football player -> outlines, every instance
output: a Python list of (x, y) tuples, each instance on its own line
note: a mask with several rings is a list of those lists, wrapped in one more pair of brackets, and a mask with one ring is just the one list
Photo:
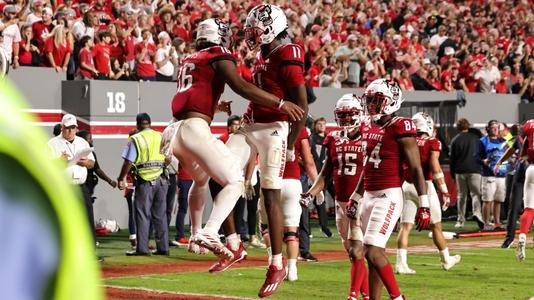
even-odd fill
[[(269, 232), (272, 245), (272, 261), (268, 269), (265, 282), (258, 292), (258, 297), (266, 297), (275, 293), (286, 275), (282, 260), (283, 228), (283, 216), (280, 203), (280, 196), (286, 156), (290, 161), (294, 159), (294, 144), (304, 125), (305, 119), (290, 118), (275, 107), (251, 102), (244, 116), (244, 123), (238, 132), (231, 136), (226, 145), (240, 160), (240, 170), (243, 170), (248, 160), (258, 154), (260, 163), (260, 183), (265, 202), (269, 225)], [(304, 81), (304, 50), (298, 45), (287, 42), (287, 21), (284, 11), (276, 5), (264, 4), (254, 7), (248, 14), (245, 25), (245, 39), (249, 47), (253, 50), (260, 46), (256, 59), (256, 64), (253, 70), (253, 80), (255, 85), (277, 96), (281, 99), (291, 99), (307, 113), (307, 99)], [(206, 245), (218, 239), (217, 231), (212, 229), (208, 231), (200, 231), (197, 235), (199, 240), (205, 241)], [(227, 235), (236, 232), (233, 224), (227, 220), (224, 230)], [(231, 248), (227, 252), (238, 251), (239, 243), (230, 243)]]
[(429, 201), (422, 169), (420, 163), (419, 153), (416, 140), (416, 129), (412, 119), (396, 116), (395, 112), (399, 109), (403, 100), (401, 91), (397, 83), (384, 79), (377, 79), (370, 83), (365, 90), (362, 100), (362, 106), (372, 122), (363, 132), (363, 142), (366, 153), (366, 162), (363, 174), (357, 188), (351, 196), (351, 212), (357, 212), (360, 216), (365, 254), (369, 267), (369, 283), (371, 299), (380, 299), (381, 288), (383, 283), (392, 299), (403, 299), (394, 275), (393, 269), (385, 254), (385, 246), (401, 214), (403, 202), (402, 184), (403, 180), (403, 161), (407, 163), (408, 168), (414, 179), (414, 183), (419, 199), (419, 207), (416, 218), (416, 223), (419, 230), (427, 229), (430, 224)]
[(363, 299), (368, 299), (369, 293), (368, 288), (367, 273), (363, 251), (363, 237), (358, 219), (352, 219), (347, 216), (347, 204), (352, 193), (355, 189), (363, 170), (364, 159), (365, 155), (360, 128), (360, 122), (362, 111), (360, 100), (352, 94), (345, 94), (338, 100), (334, 113), (337, 124), (342, 130), (333, 131), (325, 138), (324, 143), (326, 150), (325, 155), (326, 159), (317, 179), (309, 190), (303, 196), (302, 202), (309, 203), (312, 198), (323, 191), (326, 179), (333, 175), (335, 194), (336, 226), (344, 247), (348, 251), (351, 262), (351, 273), (350, 287), (348, 299), (355, 300), (361, 291)]
[(520, 229), (519, 240), (516, 251), (516, 256), (519, 261), (523, 261), (525, 259), (526, 237), (527, 233), (528, 233), (534, 219), (534, 142), (533, 144), (534, 136), (534, 119), (527, 120), (523, 126), (523, 130), (525, 138), (521, 153), (522, 158), (528, 161), (529, 165), (525, 173), (524, 196), (524, 208), (523, 213), (520, 218)]
[[(450, 203), (450, 196), (439, 161), (441, 149), (441, 142), (433, 136), (434, 130), (434, 122), (428, 113), (421, 112), (416, 114), (412, 117), (417, 130), (417, 143), (419, 150), (421, 164), (426, 182), (431, 214), (431, 227), (433, 241), (440, 253), (441, 265), (444, 270), (448, 270), (461, 261), (461, 255), (449, 256), (449, 251), (444, 237), (442, 232), (441, 221), (441, 211), (439, 199), (432, 181), (435, 180), (443, 195), (443, 211), (447, 209)], [(409, 268), (407, 261), (407, 251), (409, 234), (413, 226), (419, 202), (419, 199), (413, 182), (413, 178), (410, 172), (405, 172), (405, 181), (402, 187), (404, 195), (404, 204), (400, 220), (401, 224), (399, 233), (397, 239), (397, 251), (396, 272), (399, 274), (415, 274), (416, 272)]]
[[(285, 101), (281, 97), (266, 92), (245, 81), (238, 75), (234, 58), (229, 50), (232, 38), (229, 26), (218, 19), (207, 19), (199, 24), (196, 39), (197, 52), (186, 57), (179, 68), (177, 80), (178, 90), (172, 101), (172, 114), (179, 122), (172, 142), (174, 154), (187, 172), (192, 176), (194, 181), (189, 194), (190, 209), (192, 222), (192, 236), (196, 237), (202, 223), (202, 214), (208, 178), (211, 177), (223, 187), (222, 191), (215, 197), (213, 210), (205, 228), (207, 232), (217, 232), (225, 218), (231, 211), (243, 190), (242, 173), (238, 160), (225, 145), (211, 134), (210, 125), (217, 107), (224, 111), (228, 109), (225, 104), (217, 105), (226, 84), (243, 97), (271, 109), (285, 117), (294, 120), (300, 120), (305, 112), (293, 103)], [(216, 254), (223, 257), (232, 258), (233, 254), (219, 241), (218, 236), (204, 235), (200, 241), (194, 239), (195, 243), (211, 250)], [(201, 253), (201, 248), (191, 250)]]
[[(298, 229), (302, 210), (300, 200), (302, 189), (300, 165), (298, 157), (301, 159), (303, 168), (311, 180), (317, 179), (317, 170), (311, 152), (311, 148), (308, 140), (310, 135), (308, 128), (303, 128), (294, 147), (296, 159), (292, 161), (286, 161), (281, 192), (281, 203), (283, 215), (284, 235), (284, 242), (286, 243), (287, 263), (287, 281), (298, 281), (297, 262), (299, 251)], [(260, 218), (260, 222), (264, 238), (268, 246), (267, 251), (269, 257), (268, 261), (272, 261), (272, 248), (270, 247), (269, 232), (267, 228), (268, 224), (268, 218), (266, 214), (263, 197), (261, 197), (259, 208)], [(317, 199), (324, 199), (324, 195), (321, 192)]]

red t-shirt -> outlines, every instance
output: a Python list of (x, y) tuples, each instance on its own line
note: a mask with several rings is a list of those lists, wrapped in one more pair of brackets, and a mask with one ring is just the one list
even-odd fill
[(177, 180), (192, 180), (192, 177), (183, 169), (181, 164), (179, 164), (178, 174), (177, 178), (179, 179)]
[(100, 43), (95, 45), (94, 50), (94, 58), (97, 71), (102, 74), (110, 74), (110, 54), (111, 52), (110, 45), (105, 45)]
[(40, 52), (43, 53), (46, 39), (49, 37), (52, 30), (54, 26), (51, 24), (47, 26), (41, 21), (39, 21), (32, 24), (33, 38), (37, 41)]
[(527, 143), (527, 150), (528, 162), (532, 164), (534, 163), (534, 142), (533, 144), (534, 138), (534, 119), (530, 119), (525, 122), (522, 129), (524, 134), (524, 137), (527, 139), (523, 142)]
[(127, 61), (131, 61), (135, 59), (135, 37), (131, 35), (129, 36), (127, 36), (124, 40), (124, 59)]
[(19, 63), (22, 64), (28, 65), (32, 63), (32, 56), (31, 51), (26, 51), (24, 47), (25, 46), (25, 42), (24, 39), (20, 39), (22, 40), (19, 43)]
[(80, 74), (83, 76), (87, 78), (93, 78), (93, 73), (88, 70), (81, 68), (81, 63), (84, 63), (94, 68), (94, 57), (92, 51), (89, 50), (85, 48), (82, 48), (79, 53)]
[(142, 52), (142, 50), (146, 47), (147, 51), (145, 57), (141, 61), (137, 61), (136, 67), (137, 69), (137, 75), (140, 77), (152, 77), (156, 75), (155, 70), (153, 63), (153, 58), (158, 48), (153, 44), (149, 43), (145, 46), (144, 42), (136, 43), (134, 51), (135, 55)]
[(334, 183), (335, 197), (338, 202), (348, 202), (351, 195), (355, 190), (363, 169), (364, 157), (365, 155), (362, 143), (362, 136), (358, 135), (354, 140), (343, 136), (343, 131), (334, 131), (328, 134), (323, 143), (328, 151), (328, 158), (332, 166), (332, 172)]
[(451, 90), (452, 88), (452, 76), (450, 71), (444, 70), (441, 75), (441, 88), (444, 90)]
[(220, 46), (214, 46), (202, 50), (188, 56), (183, 60), (178, 71), (177, 84), (178, 90), (172, 101), (172, 112), (174, 116), (187, 112), (198, 112), (213, 118), (220, 97), (224, 90), (225, 80), (218, 75), (212, 67), (212, 63), (219, 60), (229, 60), (235, 63), (235, 58), (228, 49)]
[(320, 81), (320, 76), (319, 76), (321, 71), (320, 67), (316, 66), (317, 65), (312, 65), (308, 71), (308, 76), (309, 78), (307, 82), (306, 83), (307, 86), (314, 87), (319, 87)]
[(295, 155), (295, 160), (290, 162), (291, 161), (286, 161), (284, 170), (283, 179), (295, 179), (300, 180), (300, 167), (298, 161), (299, 156), (300, 158), (301, 150), (301, 145), (303, 140), (307, 140), (310, 135), (309, 129), (303, 128), (295, 143), (294, 147)]
[[(275, 95), (280, 98), (288, 99), (288, 89), (296, 87), (304, 84), (304, 51), (300, 46), (293, 44), (285, 44), (273, 52), (266, 58), (263, 57), (261, 51), (257, 54), (256, 64), (253, 71), (253, 80), (255, 85), (270, 93)], [(253, 120), (258, 123), (269, 123), (279, 121), (287, 121), (289, 117), (278, 109), (255, 104), (251, 102), (244, 116), (245, 120)]]
[[(66, 40), (64, 45), (59, 45), (59, 47), (55, 47), (54, 42), (54, 38), (55, 37), (51, 36), (46, 40), (44, 50), (45, 53), (52, 53), (53, 58), (56, 66), (63, 67), (65, 61), (64, 61), (67, 54), (71, 53), (72, 51), (69, 46), (67, 41)], [(52, 66), (47, 58), (45, 61), (46, 61), (47, 66), (53, 67)]]
[(123, 53), (124, 55), (124, 49), (121, 43), (121, 42), (114, 44), (115, 41), (112, 41), (110, 45), (110, 57), (120, 61), (120, 63), (124, 62), (124, 58)]
[(505, 80), (499, 80), (496, 84), (495, 88), (497, 93), (504, 94), (508, 93), (508, 86)]
[[(441, 142), (437, 139), (433, 137), (423, 137), (417, 136), (417, 142), (419, 150), (421, 165), (423, 172), (425, 180), (433, 180), (433, 176), (432, 171), (430, 164), (430, 155), (432, 151), (441, 152)], [(411, 173), (408, 169), (408, 167), (405, 163), (404, 168), (404, 173), (406, 181), (413, 183), (413, 177)]]
[(400, 188), (403, 181), (403, 169), (402, 164), (404, 159), (398, 139), (405, 137), (416, 137), (416, 127), (411, 119), (395, 116), (383, 126), (373, 124), (363, 132), (363, 141), (366, 145), (366, 155), (368, 159), (365, 166), (364, 177), (364, 187), (365, 191), (373, 191), (382, 190), (390, 188)]

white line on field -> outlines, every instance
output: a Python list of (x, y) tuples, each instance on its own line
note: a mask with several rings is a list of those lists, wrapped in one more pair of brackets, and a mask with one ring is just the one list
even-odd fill
[(146, 288), (142, 287), (129, 287), (113, 285), (102, 285), (102, 287), (114, 288), (118, 289), (131, 290), (137, 290), (149, 292), (159, 293), (163, 293), (181, 295), (191, 296), (206, 297), (215, 297), (225, 299), (243, 299), (247, 300), (254, 299), (256, 298), (250, 298), (239, 296), (230, 296), (211, 294), (192, 293), (184, 292), (176, 292), (163, 290)]

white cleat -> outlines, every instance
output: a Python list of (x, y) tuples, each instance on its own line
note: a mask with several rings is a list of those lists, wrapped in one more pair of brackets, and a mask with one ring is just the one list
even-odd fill
[(450, 256), (448, 261), (446, 262), (442, 262), (441, 265), (444, 270), (447, 271), (457, 264), (461, 261), (461, 256), (459, 255), (453, 255), (455, 256)]
[(396, 273), (398, 274), (402, 274), (409, 275), (416, 274), (416, 271), (410, 268), (409, 268), (407, 264), (396, 264)]
[(516, 257), (520, 262), (524, 261), (526, 256), (525, 252), (526, 244), (526, 240), (519, 240), (516, 250)]
[(457, 221), (454, 227), (460, 229), (464, 227), (464, 222), (458, 221)]
[(286, 267), (287, 276), (286, 278), (289, 282), (293, 282), (298, 280), (297, 269), (298, 268), (290, 268)]
[(254, 237), (251, 238), (250, 242), (250, 246), (257, 248), (260, 248), (265, 249), (266, 247), (267, 246), (258, 239), (258, 238), (254, 236)]
[(192, 239), (194, 243), (200, 246), (208, 249), (214, 253), (218, 257), (223, 259), (232, 260), (234, 257), (233, 253), (226, 246), (221, 243), (219, 236), (217, 233), (212, 234), (201, 230), (194, 235)]
[(205, 255), (210, 252), (209, 251), (209, 250), (196, 244), (191, 240), (190, 239), (188, 246), (188, 252), (200, 255)]

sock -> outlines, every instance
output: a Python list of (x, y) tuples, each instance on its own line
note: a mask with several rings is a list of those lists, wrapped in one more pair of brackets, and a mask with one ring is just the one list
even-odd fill
[(193, 182), (188, 195), (188, 201), (189, 205), (188, 207), (190, 215), (191, 221), (191, 236), (197, 233), (202, 227), (202, 218), (205, 202), (205, 194), (208, 188), (207, 184), (201, 185), (195, 182)]
[(445, 262), (444, 263), (448, 262), (449, 258), (449, 252), (448, 248), (444, 248), (446, 249), (440, 250), (440, 251), (441, 262)]
[(380, 277), (380, 278), (388, 291), (390, 298), (394, 299), (402, 295), (401, 294), (401, 293), (395, 278), (393, 270), (391, 265), (388, 260), (386, 265), (379, 269), (376, 269)]
[(272, 261), (270, 265), (274, 265), (277, 269), (281, 269), (283, 268), (282, 255), (281, 253), (273, 255), (272, 256)]
[(364, 274), (362, 276), (363, 278), (362, 283), (360, 287), (360, 291), (363, 299), (369, 299), (369, 281), (368, 274), (366, 266), (365, 261), (366, 260), (362, 259), (362, 269)]
[(367, 275), (367, 271), (365, 265), (365, 258), (360, 259), (353, 259), (351, 263), (351, 267), (350, 278), (351, 276), (350, 285), (350, 292), (353, 293), (353, 291), (356, 295), (361, 291), (363, 295), (365, 289), (368, 295), (368, 287), (366, 288), (363, 287), (363, 284)]
[(400, 264), (406, 265), (407, 263), (407, 249), (403, 249), (399, 248), (398, 250), (397, 248), (397, 259), (396, 263), (397, 265)]
[(227, 236), (226, 237), (226, 243), (232, 251), (237, 251), (239, 248), (240, 244), (240, 240), (236, 233), (234, 233)]
[(289, 270), (296, 269), (297, 265), (297, 259), (288, 259), (287, 261), (287, 265)]
[(268, 265), (271, 265), (272, 261), (272, 251), (271, 247), (269, 247), (266, 249), (268, 256)]
[(530, 227), (531, 227), (534, 216), (534, 209), (532, 208), (525, 208), (523, 213), (520, 218), (520, 233), (526, 235), (529, 231)]
[(526, 240), (526, 234), (522, 233), (520, 233), (519, 236), (519, 241), (521, 242), (525, 242)]
[(213, 204), (213, 208), (209, 219), (206, 223), (204, 229), (209, 232), (213, 233), (217, 233), (225, 219), (232, 211), (234, 207), (242, 193), (243, 189), (243, 182), (235, 182), (226, 185), (217, 195), (214, 200)]
[(130, 234), (129, 237), (130, 240), (135, 240), (136, 238), (136, 234)]

